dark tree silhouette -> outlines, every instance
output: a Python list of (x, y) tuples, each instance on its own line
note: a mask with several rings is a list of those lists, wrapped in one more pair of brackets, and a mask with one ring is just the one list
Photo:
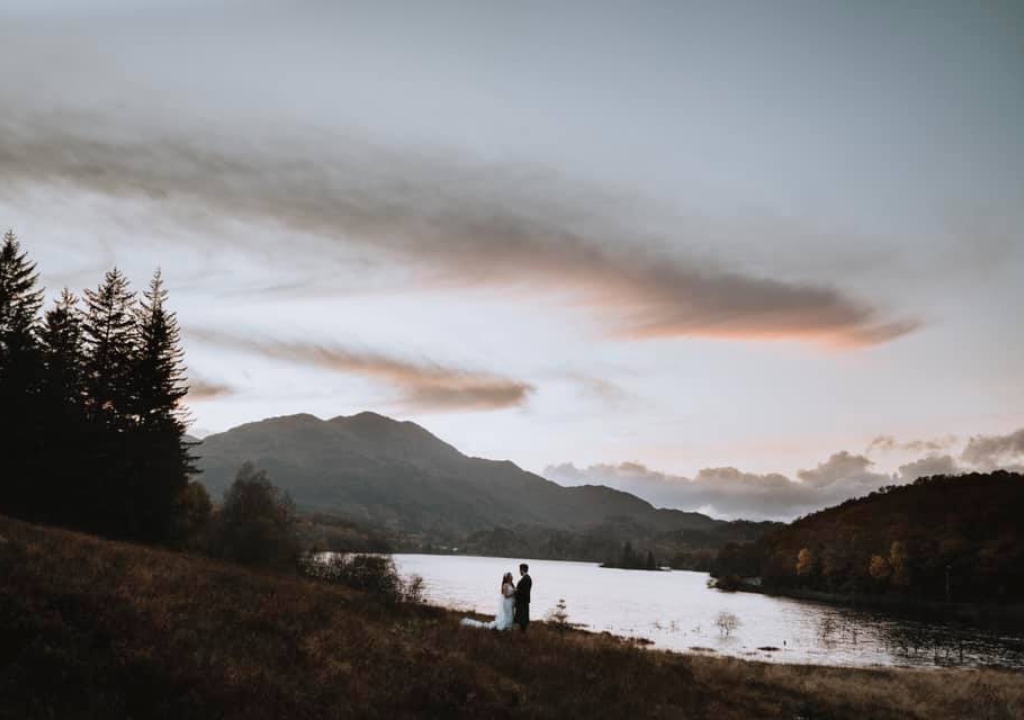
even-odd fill
[(132, 431), (137, 425), (136, 381), (134, 377), (139, 340), (134, 308), (135, 295), (129, 288), (128, 279), (115, 267), (106, 273), (103, 283), (95, 290), (86, 290), (83, 329), (85, 341), (85, 377), (86, 391), (85, 408), (88, 425), (86, 441), (91, 450), (89, 506), (87, 510), (88, 525), (94, 530), (119, 537), (138, 537), (144, 531), (138, 500), (137, 452)]
[(190, 474), (196, 471), (184, 439), (187, 419), (180, 403), (187, 392), (179, 330), (175, 315), (165, 308), (167, 294), (159, 270), (154, 275), (135, 316), (138, 335), (137, 353), (132, 374), (135, 385), (131, 395), (137, 427), (133, 429), (136, 481), (143, 483), (137, 507), (148, 539), (160, 542), (168, 540), (175, 524), (174, 514), (178, 510), (188, 512), (185, 494)]
[(618, 561), (606, 561), (601, 567), (646, 570), (659, 570), (658, 566), (652, 551), (648, 551), (645, 557), (640, 551), (635, 550), (631, 542), (627, 541), (623, 545), (620, 557)]
[(184, 529), (202, 526), (210, 511), (208, 498), (188, 483), (195, 470), (184, 437), (188, 417), (181, 403), (187, 391), (179, 329), (174, 314), (166, 309), (167, 294), (158, 270), (141, 302), (137, 302), (125, 276), (116, 268), (107, 273), (99, 288), (85, 291), (84, 309), (68, 289), (40, 319), (43, 295), (34, 263), (30, 262), (12, 232), (6, 233), (0, 251), (0, 511), (39, 521), (56, 522), (113, 536), (182, 546)]
[(135, 423), (131, 413), (135, 408), (133, 393), (137, 386), (133, 376), (139, 338), (135, 318), (134, 306), (135, 294), (129, 290), (128, 279), (115, 267), (107, 272), (103, 283), (95, 290), (85, 290), (86, 307), (83, 327), (86, 344), (85, 369), (87, 396), (86, 406), (90, 419), (98, 421), (114, 433), (123, 432)]
[(42, 459), (43, 467), (38, 481), (49, 495), (42, 515), (51, 521), (78, 525), (76, 511), (90, 500), (78, 476), (87, 458), (83, 440), (85, 435), (83, 342), (82, 327), (77, 298), (66, 288), (53, 307), (46, 312), (40, 336), (42, 349), (42, 393), (40, 404), (42, 415), (43, 442), (46, 448), (59, 448), (60, 452), (47, 452)]
[(43, 291), (38, 286), (38, 273), (12, 231), (7, 231), (0, 246), (0, 410), (0, 456), (5, 467), (0, 481), (3, 485), (0, 501), (0, 510), (31, 517), (38, 501), (39, 489), (34, 481), (39, 471), (38, 462), (42, 455), (38, 405), (40, 365), (38, 338), (38, 312), (43, 302)]
[(294, 506), (287, 493), (283, 493), (271, 483), (265, 471), (256, 469), (253, 464), (247, 462), (239, 470), (235, 480), (225, 493), (224, 502), (217, 516), (212, 549), (219, 556), (241, 563), (274, 567), (294, 567), (298, 557)]

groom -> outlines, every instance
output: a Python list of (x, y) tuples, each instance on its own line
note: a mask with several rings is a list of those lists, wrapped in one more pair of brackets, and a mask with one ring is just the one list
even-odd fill
[(532, 585), (532, 580), (528, 573), (529, 569), (527, 563), (522, 563), (519, 567), (521, 578), (516, 586), (515, 593), (514, 609), (513, 613), (514, 623), (519, 625), (522, 632), (525, 632), (529, 623), (529, 614), (530, 596)]

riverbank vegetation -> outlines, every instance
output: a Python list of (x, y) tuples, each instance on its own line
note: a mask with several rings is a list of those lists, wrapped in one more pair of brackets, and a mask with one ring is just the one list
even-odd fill
[(526, 636), (460, 629), (456, 614), (417, 603), (380, 603), (374, 594), (334, 584), (0, 518), (0, 715), (3, 719), (125, 717), (154, 718), (413, 717), (561, 718), (565, 717), (826, 718), (1012, 718), (1024, 716), (1024, 694), (1019, 673), (1000, 670), (873, 670), (777, 665), (649, 650), (619, 639), (533, 623)]
[(799, 519), (753, 543), (727, 545), (719, 554), (712, 573), (729, 585), (743, 585), (737, 579), (759, 577), (762, 591), (785, 593), (812, 592), (899, 604), (983, 603), (1009, 605), (1024, 603), (1024, 474), (998, 471), (990, 473), (922, 478), (909, 485), (889, 487)]

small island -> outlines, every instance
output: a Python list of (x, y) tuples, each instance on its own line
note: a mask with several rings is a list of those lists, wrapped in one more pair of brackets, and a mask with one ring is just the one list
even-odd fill
[(648, 551), (645, 556), (642, 552), (634, 549), (631, 543), (627, 541), (623, 546), (620, 556), (616, 559), (610, 558), (599, 566), (605, 568), (636, 570), (659, 571), (663, 569), (658, 565), (652, 551)]

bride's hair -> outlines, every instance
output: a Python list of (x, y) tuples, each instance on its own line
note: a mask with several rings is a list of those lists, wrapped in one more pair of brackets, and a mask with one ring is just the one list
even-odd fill
[(511, 572), (506, 572), (502, 578), (501, 589), (503, 593), (504, 589), (504, 585), (513, 582), (513, 577)]

